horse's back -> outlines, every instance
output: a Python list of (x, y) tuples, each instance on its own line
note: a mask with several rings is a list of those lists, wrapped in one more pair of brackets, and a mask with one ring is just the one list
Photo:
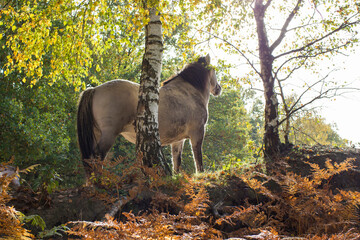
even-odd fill
[[(198, 90), (197, 90), (185, 82), (177, 80), (160, 88), (159, 103), (159, 128), (160, 138), (162, 145), (168, 145), (186, 138), (190, 138), (192, 134), (197, 134), (197, 131), (203, 129), (207, 119), (207, 106)], [(96, 87), (93, 99), (93, 114), (98, 127), (102, 134), (106, 133), (116, 135), (122, 134), (128, 141), (135, 143), (136, 138), (134, 124), (137, 109), (139, 85), (135, 83), (125, 80), (113, 80)]]

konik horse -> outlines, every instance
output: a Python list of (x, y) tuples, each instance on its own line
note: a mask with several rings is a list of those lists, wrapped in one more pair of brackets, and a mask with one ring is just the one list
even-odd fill
[[(221, 92), (221, 87), (218, 82), (216, 76), (215, 71), (210, 65), (210, 57), (208, 56), (199, 58), (196, 62), (189, 64), (178, 74), (165, 81), (159, 91), (159, 105), (158, 114), (160, 141), (162, 145), (171, 145), (172, 151), (173, 169), (176, 174), (179, 170), (181, 160), (181, 156), (185, 139), (190, 139), (196, 166), (196, 171), (201, 173), (204, 169), (202, 159), (202, 145), (205, 131), (205, 127), (208, 117), (208, 105), (210, 93), (217, 97)], [(135, 143), (136, 137), (134, 122), (136, 118), (138, 101), (139, 85), (135, 83), (125, 80), (112, 80), (96, 87), (85, 90), (81, 95), (79, 101), (77, 119), (77, 124), (78, 140), (83, 162), (88, 174), (90, 170), (86, 160), (99, 157), (104, 158), (114, 143), (117, 136), (121, 134), (130, 142)]]

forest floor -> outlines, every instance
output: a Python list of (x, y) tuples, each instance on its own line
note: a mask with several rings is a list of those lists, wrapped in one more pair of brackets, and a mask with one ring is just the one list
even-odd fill
[[(324, 146), (295, 147), (280, 157), (276, 164), (272, 165), (271, 170), (266, 173), (263, 165), (259, 164), (242, 169), (237, 168), (223, 171), (204, 173), (192, 177), (181, 175), (170, 178), (160, 177), (157, 172), (150, 169), (136, 169), (136, 165), (129, 167), (124, 175), (113, 179), (111, 173), (106, 173), (104, 179), (108, 182), (105, 190), (92, 187), (81, 187), (54, 192), (50, 194), (35, 193), (25, 187), (20, 187), (17, 191), (12, 193), (13, 199), (9, 204), (27, 216), (38, 215), (45, 221), (47, 229), (57, 230), (58, 236), (54, 235), (46, 239), (208, 239), (360, 239), (360, 150), (351, 148), (336, 148)], [(34, 234), (42, 231), (38, 228), (29, 225)], [(58, 229), (68, 229), (67, 234)]]

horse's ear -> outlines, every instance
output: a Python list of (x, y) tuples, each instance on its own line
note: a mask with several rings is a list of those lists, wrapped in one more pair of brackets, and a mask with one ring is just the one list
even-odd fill
[(205, 66), (209, 66), (210, 64), (210, 55), (208, 54), (204, 57), (200, 57), (197, 62), (203, 64)]
[(205, 57), (205, 59), (206, 65), (210, 65), (210, 56), (208, 53)]

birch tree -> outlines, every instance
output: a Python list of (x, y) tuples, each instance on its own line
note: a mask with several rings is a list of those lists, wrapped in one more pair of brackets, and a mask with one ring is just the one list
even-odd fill
[(141, 77), (140, 79), (139, 100), (137, 109), (136, 130), (136, 149), (137, 157), (141, 158), (144, 165), (150, 167), (154, 164), (161, 164), (167, 174), (172, 173), (169, 167), (166, 163), (162, 152), (158, 128), (158, 115), (159, 93), (159, 87), (162, 64), (163, 45), (162, 28), (162, 24), (160, 20), (160, 14), (157, 9), (158, 5), (156, 4), (150, 4), (150, 1), (143, 1), (144, 7), (149, 13), (149, 21), (145, 28), (146, 35), (145, 44), (145, 52), (143, 57)]

